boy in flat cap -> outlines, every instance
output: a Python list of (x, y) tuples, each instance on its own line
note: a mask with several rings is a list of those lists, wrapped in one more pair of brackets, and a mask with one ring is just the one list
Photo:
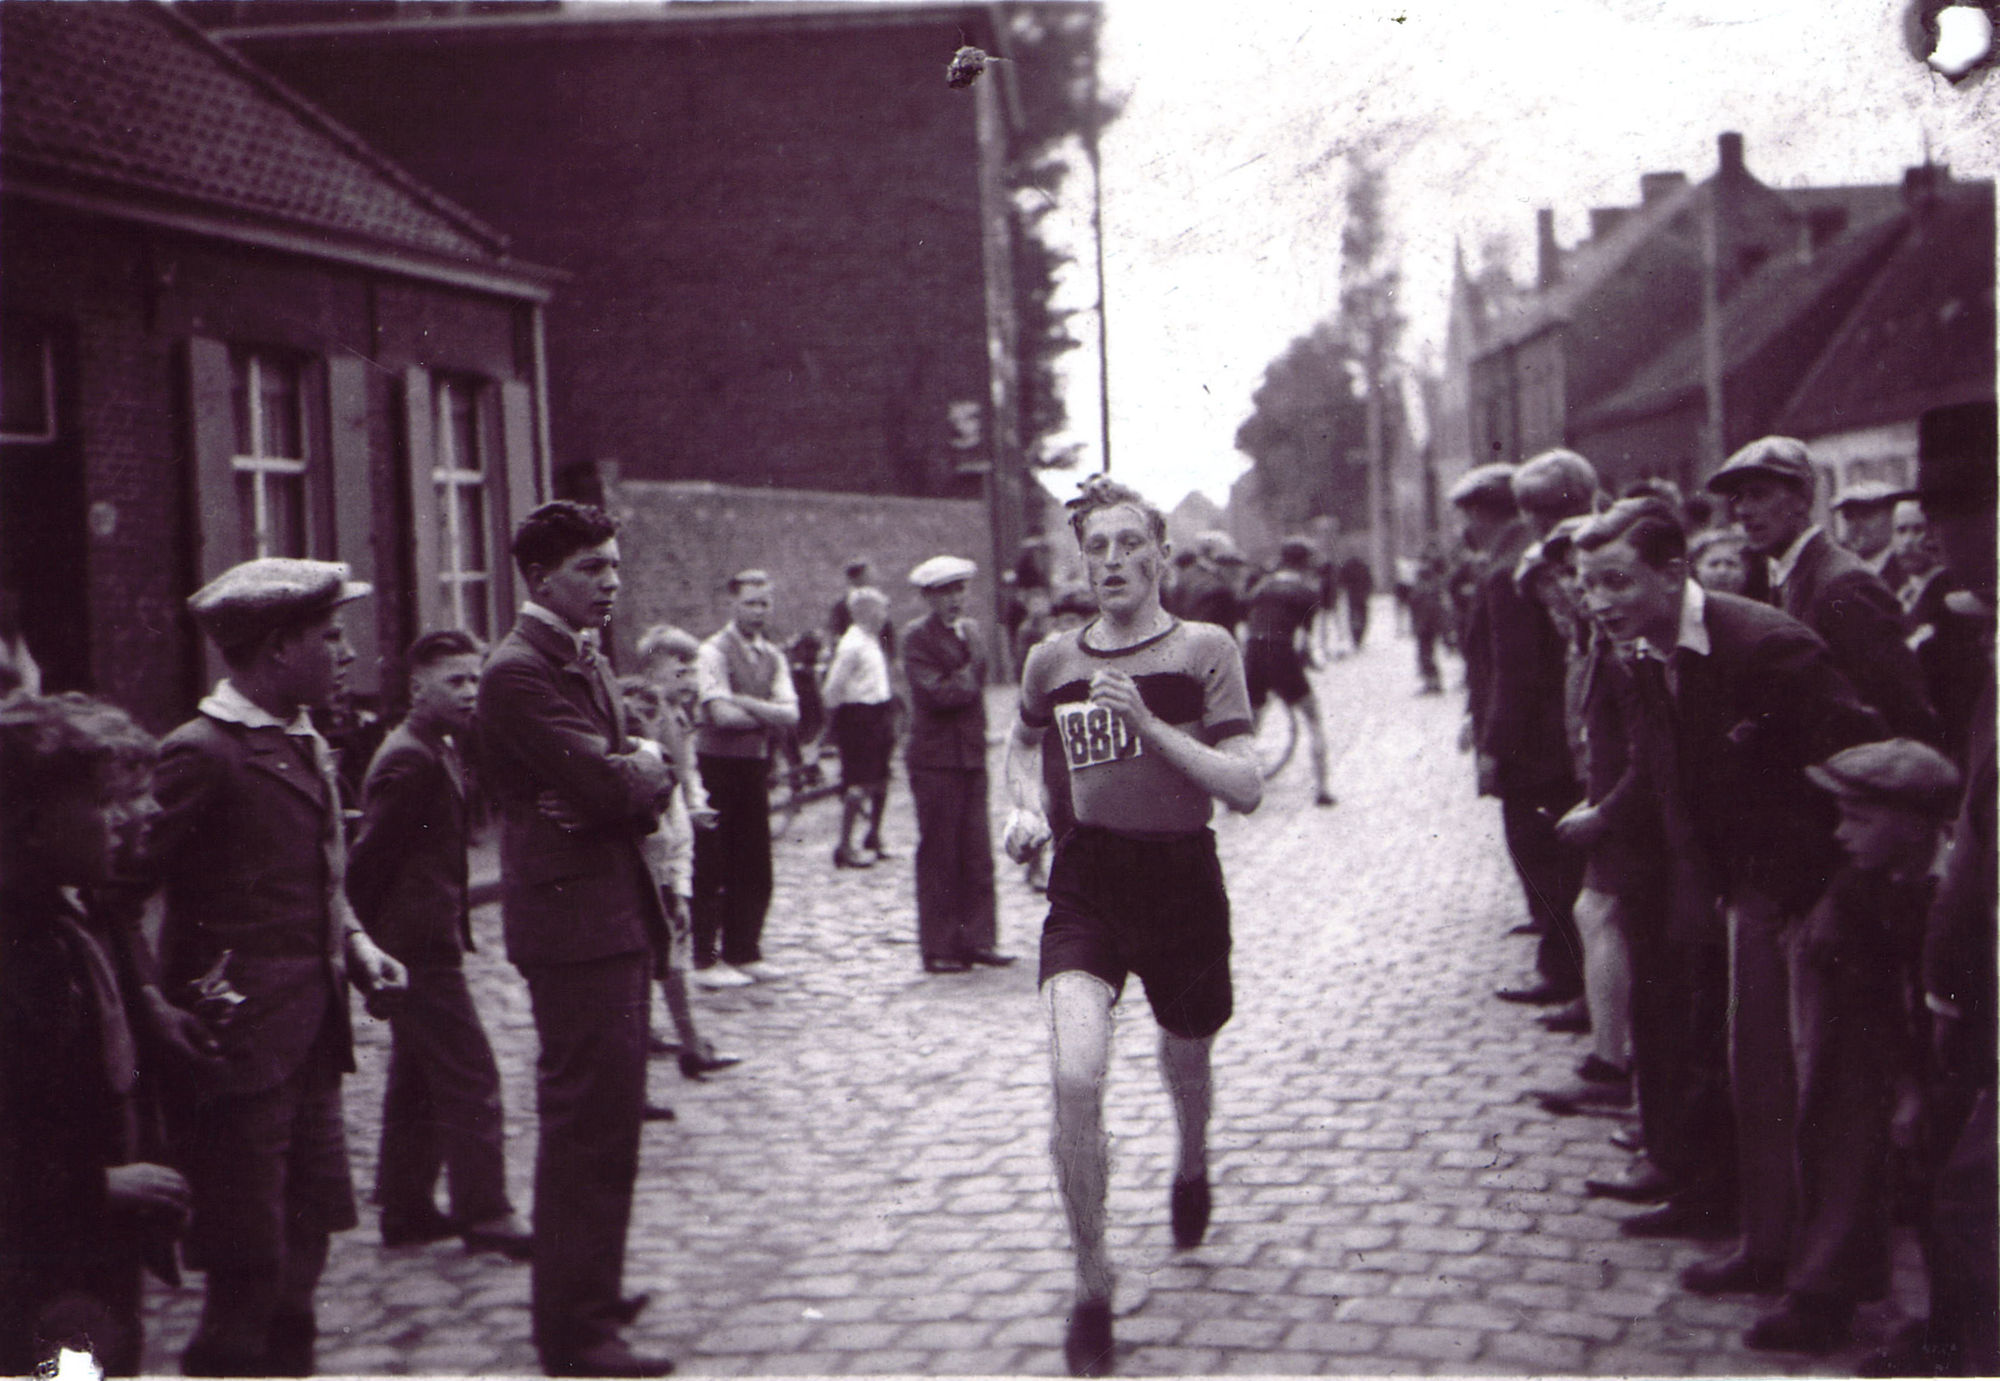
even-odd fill
[(1789, 993), (1798, 1103), (1792, 1125), (1799, 1203), (1785, 1272), (1783, 1304), (1745, 1333), (1745, 1345), (1758, 1350), (1825, 1352), (1845, 1342), (1856, 1303), (1880, 1297), (1888, 1288), (1888, 1161), (1894, 1103), (1916, 1070), (1914, 1016), (1905, 997), (1934, 887), (1934, 872), (1945, 827), (1958, 802), (1959, 773), (1939, 752), (1912, 740), (1896, 739), (1853, 746), (1805, 770), (1810, 782), (1833, 795), (1840, 815), (1834, 834), (1847, 858), (1820, 901), (1784, 938), (1792, 953)]
[(1014, 958), (998, 953), (993, 854), (988, 819), (988, 783), (983, 693), (987, 663), (982, 637), (964, 611), (975, 564), (957, 556), (939, 555), (919, 564), (908, 576), (932, 611), (905, 628), (902, 641), (913, 712), (905, 757), (918, 819), (919, 840), (915, 863), (920, 952), (925, 972), (963, 972), (975, 964), (1005, 966)]
[(371, 593), (338, 563), (263, 557), (227, 570), (189, 599), (189, 609), (220, 650), (228, 675), (163, 745), (155, 788), (161, 811), (151, 830), (148, 869), (167, 889), (159, 956), (167, 995), (185, 1001), (204, 975), (225, 979), (244, 1000), (216, 1035), (218, 1058), (199, 1080), (181, 1130), (183, 1162), (194, 1195), (189, 1260), (208, 1273), (203, 1313), (182, 1365), (189, 1375), (309, 1375), (316, 1329), (313, 1300), (332, 1234), (357, 1222), (343, 1131), (340, 1076), (354, 1067), (346, 988), (350, 977), (372, 997), (390, 999), (407, 986), (407, 971), (364, 933), (344, 897), (345, 837), (333, 754), (309, 716), (338, 690), (354, 657), (342, 625), (344, 606)]

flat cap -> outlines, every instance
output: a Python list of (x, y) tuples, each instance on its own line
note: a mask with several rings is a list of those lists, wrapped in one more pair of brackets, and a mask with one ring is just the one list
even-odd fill
[(246, 646), (275, 631), (319, 617), (342, 604), (371, 594), (373, 586), (349, 579), (349, 567), (344, 563), (294, 558), (269, 557), (250, 560), (231, 567), (188, 598), (188, 608), (204, 631), (224, 650)]
[(1905, 498), (1915, 498), (1915, 491), (1896, 487), (1880, 480), (1865, 480), (1846, 487), (1832, 502), (1830, 507), (1836, 511), (1852, 506), (1864, 507), (1886, 505)]
[(1496, 462), (1475, 467), (1462, 476), (1451, 488), (1448, 497), (1453, 505), (1501, 508), (1511, 511), (1515, 506), (1512, 485), (1514, 466)]
[(1957, 803), (1960, 778), (1957, 769), (1942, 753), (1913, 739), (1899, 738), (1854, 746), (1804, 770), (1809, 779), (1821, 788), (1839, 796), (1895, 803), (1941, 817), (1950, 814)]
[(1713, 493), (1724, 494), (1752, 475), (1765, 475), (1811, 490), (1816, 482), (1808, 448), (1797, 438), (1770, 436), (1751, 442), (1730, 456), (1720, 470), (1708, 479), (1705, 487)]
[(911, 584), (920, 589), (934, 589), (970, 579), (977, 571), (977, 564), (964, 558), (950, 555), (937, 555), (923, 562), (910, 571), (908, 578)]
[(1510, 480), (1513, 497), (1518, 507), (1538, 514), (1567, 516), (1588, 512), (1598, 488), (1598, 478), (1594, 468), (1587, 459), (1572, 450), (1558, 448), (1540, 453), (1515, 469)]

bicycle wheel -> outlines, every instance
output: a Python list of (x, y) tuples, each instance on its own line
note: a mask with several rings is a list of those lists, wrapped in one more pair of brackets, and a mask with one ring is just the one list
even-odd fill
[(1295, 748), (1298, 735), (1297, 716), (1293, 708), (1274, 695), (1267, 699), (1254, 717), (1253, 742), (1262, 777), (1267, 780), (1276, 776), (1288, 762)]

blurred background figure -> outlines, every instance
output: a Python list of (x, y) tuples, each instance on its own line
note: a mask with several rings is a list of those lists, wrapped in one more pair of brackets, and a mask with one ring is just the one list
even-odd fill
[(1744, 595), (1749, 585), (1749, 560), (1746, 535), (1736, 527), (1712, 527), (1699, 533), (1689, 544), (1690, 575), (1707, 591)]
[[(884, 857), (880, 831), (894, 740), (895, 699), (881, 631), (888, 626), (888, 599), (879, 589), (863, 586), (847, 596), (852, 622), (836, 644), (821, 689), (841, 763), (842, 819), (832, 861), (837, 868), (867, 868)], [(858, 842), (853, 837), (855, 825), (866, 821), (865, 833)]]

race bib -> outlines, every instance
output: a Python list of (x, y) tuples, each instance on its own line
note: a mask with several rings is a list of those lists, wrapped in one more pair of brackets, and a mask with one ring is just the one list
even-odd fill
[(1068, 765), (1073, 770), (1096, 766), (1140, 756), (1141, 742), (1122, 718), (1104, 706), (1084, 702), (1061, 705), (1055, 710), (1055, 721), (1060, 731)]

